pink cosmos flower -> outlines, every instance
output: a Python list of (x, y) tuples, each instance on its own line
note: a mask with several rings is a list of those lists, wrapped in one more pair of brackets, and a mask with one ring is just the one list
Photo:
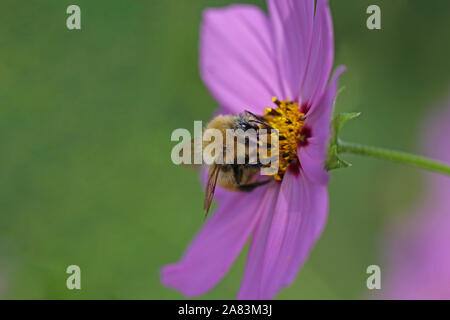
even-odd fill
[(283, 287), (292, 283), (325, 225), (328, 208), (327, 184), (329, 177), (324, 165), (330, 128), (330, 120), (337, 89), (337, 79), (345, 68), (340, 66), (328, 85), (334, 58), (334, 43), (331, 16), (327, 0), (298, 0), (268, 0), (269, 17), (257, 7), (246, 5), (234, 5), (221, 9), (208, 9), (204, 12), (200, 44), (200, 66), (202, 78), (212, 94), (221, 106), (220, 113), (242, 113), (245, 109), (257, 114), (262, 114), (264, 109), (272, 104), (272, 96), (287, 101), (292, 101), (299, 113), (304, 113), (300, 140), (295, 141), (296, 159), (285, 173), (281, 181), (276, 180), (249, 193), (229, 192), (218, 187), (215, 195), (218, 207), (189, 246), (180, 261), (162, 268), (162, 284), (178, 290), (188, 297), (200, 295), (214, 287), (226, 273), (250, 236), (251, 239), (247, 262), (238, 298), (243, 299), (272, 299)]
[[(383, 297), (389, 299), (450, 299), (450, 177), (436, 174), (427, 174), (425, 187), (426, 193), (424, 201), (416, 210), (408, 222), (403, 221), (395, 227), (388, 243), (388, 276), (383, 287)], [(450, 163), (450, 144), (448, 140), (450, 136), (450, 103), (447, 108), (435, 114), (422, 132), (427, 132), (424, 145), (428, 146), (428, 156), (445, 162)]]

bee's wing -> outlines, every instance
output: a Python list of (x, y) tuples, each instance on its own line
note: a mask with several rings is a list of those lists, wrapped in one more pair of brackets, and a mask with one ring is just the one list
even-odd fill
[(204, 205), (204, 209), (206, 210), (205, 214), (205, 218), (207, 216), (212, 202), (216, 185), (218, 177), (220, 170), (220, 166), (216, 165), (210, 169), (209, 174), (209, 175), (206, 187)]

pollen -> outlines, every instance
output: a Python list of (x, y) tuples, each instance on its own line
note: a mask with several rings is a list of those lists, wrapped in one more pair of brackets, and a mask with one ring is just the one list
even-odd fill
[(283, 100), (281, 101), (274, 97), (272, 100), (277, 106), (276, 108), (267, 107), (264, 111), (264, 121), (273, 128), (278, 130), (279, 138), (279, 167), (278, 171), (274, 176), (275, 179), (281, 181), (286, 171), (290, 165), (297, 162), (297, 149), (299, 144), (301, 145), (305, 142), (305, 138), (302, 133), (305, 114), (301, 112), (298, 103), (288, 100)]

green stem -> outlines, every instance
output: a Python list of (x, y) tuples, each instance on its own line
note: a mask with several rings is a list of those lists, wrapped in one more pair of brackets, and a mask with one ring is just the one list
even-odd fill
[(450, 165), (440, 162), (423, 157), (403, 152), (397, 151), (381, 148), (350, 143), (346, 142), (338, 141), (338, 153), (348, 153), (355, 154), (393, 161), (399, 163), (412, 165), (423, 169), (440, 173), (445, 174), (450, 176)]

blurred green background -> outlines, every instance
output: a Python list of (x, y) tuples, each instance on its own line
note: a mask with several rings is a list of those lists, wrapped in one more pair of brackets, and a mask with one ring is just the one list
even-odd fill
[[(178, 299), (182, 294), (160, 286), (159, 269), (165, 264), (177, 261), (189, 242), (203, 223), (203, 192), (196, 173), (176, 166), (170, 161), (171, 133), (175, 128), (192, 128), (194, 120), (209, 120), (217, 106), (199, 78), (197, 45), (202, 9), (211, 6), (220, 6), (243, 1), (207, 0), (138, 0), (130, 1), (2, 0), (0, 6), (0, 297), (7, 299), (74, 299), (85, 298), (108, 299)], [(420, 153), (421, 121), (448, 92), (450, 80), (450, 45), (448, 41), (450, 2), (414, 0), (331, 0), (335, 31), (336, 64), (347, 64), (348, 70), (341, 79), (339, 87), (346, 87), (337, 100), (337, 111), (362, 111), (362, 117), (344, 128), (343, 139)], [(380, 236), (387, 225), (423, 195), (419, 170), (375, 160), (347, 157), (354, 164), (352, 168), (333, 172), (330, 187), (330, 216), (324, 232), (294, 284), (277, 295), (281, 299), (324, 298), (356, 299), (366, 296), (366, 267), (371, 264), (382, 264), (379, 255)], [(230, 299), (236, 297), (245, 262), (245, 249), (223, 281), (203, 298)], [(80, 5), (82, 14), (82, 31), (69, 31), (66, 27), (66, 7), (71, 4)], [(382, 12), (382, 30), (371, 31), (366, 28), (366, 9), (371, 3), (380, 5)], [(67, 290), (65, 269), (72, 264), (80, 265), (82, 275), (82, 290)], [(244, 1), (264, 7), (264, 1)]]

